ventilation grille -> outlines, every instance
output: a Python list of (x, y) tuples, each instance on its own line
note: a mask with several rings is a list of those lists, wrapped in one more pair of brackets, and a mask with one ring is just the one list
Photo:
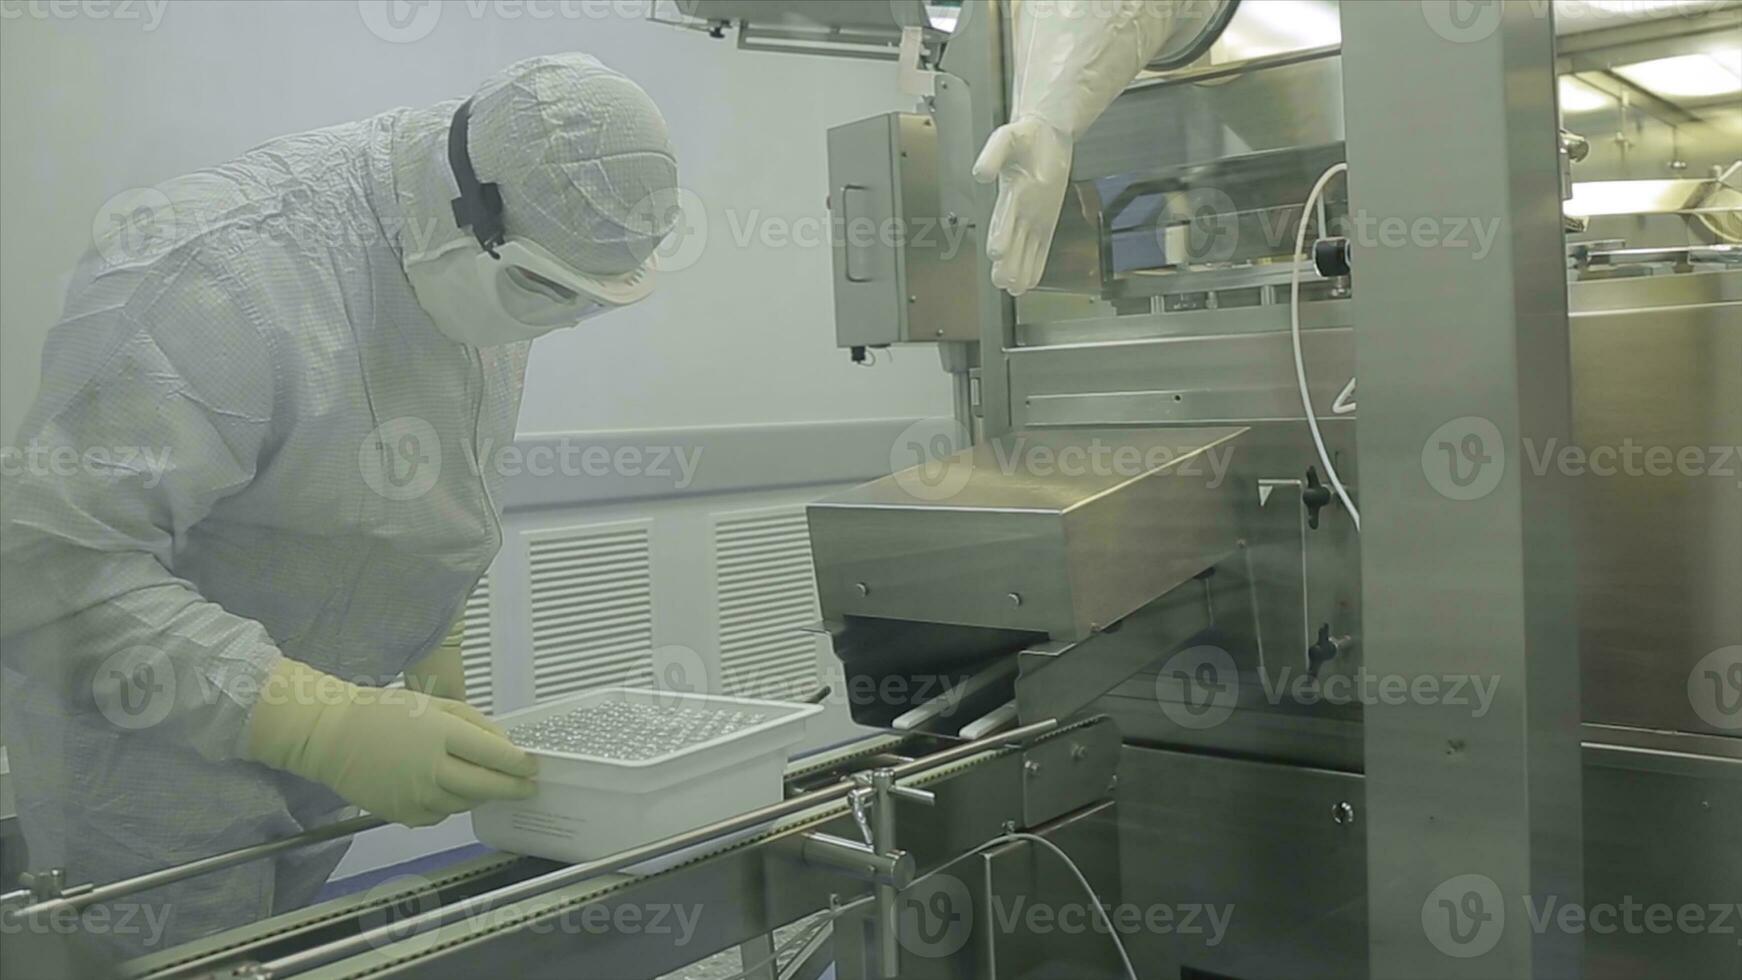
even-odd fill
[(820, 616), (805, 512), (801, 509), (716, 515), (714, 535), (722, 690), (732, 696), (795, 699), (809, 694), (818, 684), (816, 636), (803, 628), (814, 625)]
[(615, 686), (648, 686), (651, 682), (652, 601), (648, 523), (641, 522), (574, 528), (528, 535), (529, 590), (535, 702), (590, 689)]
[(468, 703), (479, 710), (489, 714), (493, 709), (493, 678), (491, 644), (490, 591), (488, 575), (481, 578), (466, 602), (463, 613), (464, 633), (461, 650), (467, 698)]

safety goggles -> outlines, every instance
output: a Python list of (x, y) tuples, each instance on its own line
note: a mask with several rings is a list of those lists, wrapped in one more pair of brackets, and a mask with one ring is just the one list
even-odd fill
[(470, 231), (478, 249), (473, 261), (486, 296), (494, 298), (496, 306), (512, 320), (536, 328), (555, 328), (573, 325), (598, 314), (638, 301), (649, 294), (653, 285), (652, 258), (631, 273), (617, 277), (590, 276), (573, 269), (534, 242), (507, 234), (501, 190), (496, 184), (478, 180), (467, 146), (472, 100), (468, 99), (455, 110), (447, 139), (447, 158), (459, 194), (451, 203), (457, 227)]
[(512, 319), (532, 326), (553, 328), (571, 326), (608, 311), (635, 303), (651, 293), (655, 279), (651, 261), (625, 276), (613, 278), (590, 276), (576, 271), (534, 242), (510, 238), (495, 247), (495, 254), (479, 249), (473, 261), (483, 287), (495, 297), (497, 305)]

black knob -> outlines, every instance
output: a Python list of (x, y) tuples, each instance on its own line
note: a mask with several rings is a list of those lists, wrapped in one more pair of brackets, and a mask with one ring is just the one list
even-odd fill
[(1334, 498), (1333, 492), (1321, 483), (1315, 467), (1309, 467), (1306, 480), (1306, 486), (1302, 491), (1301, 498), (1309, 513), (1308, 524), (1311, 529), (1316, 530), (1320, 527), (1320, 513), (1323, 508), (1331, 503)]
[(1338, 645), (1332, 640), (1329, 624), (1322, 624), (1319, 629), (1316, 641), (1307, 649), (1311, 674), (1316, 675), (1318, 668), (1324, 663), (1336, 657), (1340, 651)]
[(1319, 274), (1326, 278), (1335, 278), (1347, 276), (1351, 273), (1351, 248), (1348, 240), (1344, 238), (1327, 238), (1316, 241), (1313, 248), (1313, 259), (1315, 267)]

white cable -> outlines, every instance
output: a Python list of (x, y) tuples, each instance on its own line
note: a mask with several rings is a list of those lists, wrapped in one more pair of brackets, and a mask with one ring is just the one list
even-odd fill
[(1290, 289), (1290, 320), (1295, 372), (1304, 413), (1321, 463), (1333, 489), (1348, 511), (1357, 531), (1360, 532), (1360, 516), (1329, 457), (1311, 400), (1302, 350), (1300, 318), (1300, 295), (1308, 215), (1312, 214), (1317, 200), (1335, 175), (1348, 171), (1347, 163), (1338, 163), (1324, 172), (1314, 185), (1304, 205), (1297, 231)]
[[(1002, 844), (1026, 841), (1042, 845), (1063, 860), (1089, 898), (1091, 904), (1108, 928), (1110, 937), (1131, 980), (1138, 980), (1138, 976), (1117, 930), (1096, 893), (1072, 858), (1064, 851), (1051, 841), (1034, 834), (1018, 832), (1011, 832), (989, 840), (959, 855), (930, 872), (915, 879), (909, 887), (916, 885), (979, 853)], [(852, 907), (851, 903), (840, 911)]]
[(1110, 937), (1130, 979), (1138, 980), (1138, 976), (1121, 938), (1108, 913), (1098, 896), (1077, 865), (1066, 852), (1051, 841), (1037, 835), (1026, 833), (1011, 833), (998, 840), (1023, 840), (1042, 845), (1060, 858), (1067, 866), (1087, 894), (1092, 905), (1108, 928)]
[(741, 969), (738, 973), (729, 975), (725, 980), (745, 980), (753, 974), (760, 972), (772, 965), (778, 967), (778, 959), (792, 949), (805, 945), (824, 929), (830, 926), (839, 915), (853, 906), (849, 905), (832, 912), (823, 914), (815, 923), (807, 926), (798, 934), (775, 947), (772, 953), (767, 957)]
[[(1092, 906), (1106, 925), (1112, 941), (1130, 980), (1138, 980), (1138, 976), (1118, 931), (1096, 893), (1072, 858), (1062, 849), (1046, 838), (1030, 833), (1012, 832), (989, 840), (960, 854), (931, 871), (914, 879), (907, 887), (911, 888), (984, 851), (1003, 844), (1024, 841), (1039, 844), (1058, 856), (1066, 865), (1086, 893)], [(873, 896), (866, 896), (835, 908), (821, 918), (816, 925), (783, 944), (769, 957), (733, 976), (728, 980), (739, 980), (777, 960), (787, 949), (800, 945), (820, 929), (854, 908), (872, 901)]]

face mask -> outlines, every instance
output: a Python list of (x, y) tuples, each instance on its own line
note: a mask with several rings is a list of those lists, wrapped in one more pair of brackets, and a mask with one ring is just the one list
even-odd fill
[(577, 273), (534, 243), (515, 240), (502, 242), (491, 255), (470, 239), (459, 239), (431, 253), (406, 258), (406, 272), (420, 305), (444, 335), (467, 346), (484, 347), (530, 341), (555, 330), (574, 326), (601, 313), (641, 300), (652, 291), (653, 277), (651, 263), (627, 276), (608, 280)]

